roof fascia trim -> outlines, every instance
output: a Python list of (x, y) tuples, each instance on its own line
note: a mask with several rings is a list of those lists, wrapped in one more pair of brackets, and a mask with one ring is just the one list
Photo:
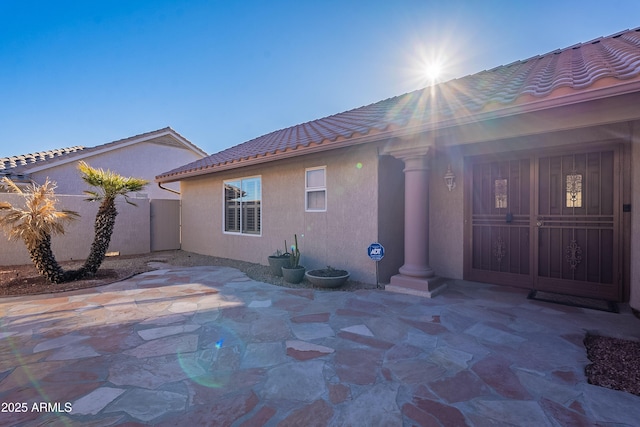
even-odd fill
[(524, 104), (516, 105), (511, 105), (502, 108), (480, 113), (461, 119), (451, 119), (444, 121), (433, 123), (422, 124), (412, 127), (412, 129), (421, 129), (412, 133), (437, 130), (460, 126), (495, 119), (524, 114), (533, 112), (578, 104), (583, 102), (592, 101), (640, 92), (640, 79), (631, 83), (581, 91), (563, 96), (550, 99), (547, 97)]
[(297, 148), (265, 155), (256, 156), (205, 168), (179, 173), (180, 174), (166, 176), (160, 175), (156, 177), (155, 182), (162, 183), (174, 182), (189, 178), (230, 170), (281, 160), (298, 157), (304, 155), (316, 153), (354, 146), (376, 141), (382, 141), (393, 137), (390, 131), (385, 131), (370, 135), (360, 136), (353, 140), (348, 140), (334, 141), (306, 146), (301, 146)]
[(273, 154), (262, 155), (219, 165), (207, 167), (193, 171), (189, 171), (169, 176), (157, 176), (155, 182), (174, 182), (184, 179), (288, 158), (376, 141), (399, 137), (399, 138), (421, 133), (456, 127), (490, 120), (530, 113), (538, 111), (573, 105), (583, 102), (591, 101), (634, 93), (640, 91), (640, 79), (633, 81), (600, 88), (580, 90), (574, 93), (552, 98), (546, 97), (523, 104), (511, 105), (501, 108), (468, 116), (461, 119), (449, 119), (445, 121), (424, 123), (424, 122), (395, 129), (381, 131), (374, 134), (361, 135), (338, 142), (320, 143), (312, 146), (302, 147)]

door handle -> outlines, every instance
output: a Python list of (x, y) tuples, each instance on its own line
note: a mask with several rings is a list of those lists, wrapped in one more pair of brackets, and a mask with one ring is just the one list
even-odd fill
[(542, 227), (544, 225), (544, 221), (542, 219), (538, 219), (537, 224), (536, 222), (537, 227)]

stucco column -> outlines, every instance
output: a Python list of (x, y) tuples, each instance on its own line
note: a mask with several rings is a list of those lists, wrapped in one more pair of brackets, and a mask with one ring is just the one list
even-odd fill
[(411, 277), (422, 278), (434, 277), (433, 269), (428, 265), (429, 255), (429, 172), (428, 159), (426, 155), (417, 155), (403, 159), (405, 166), (404, 170), (405, 178), (405, 214), (404, 251), (405, 257), (404, 264), (399, 270), (400, 274)]
[(396, 156), (404, 161), (405, 187), (405, 196), (404, 263), (399, 270), (399, 274), (391, 277), (390, 284), (386, 286), (386, 290), (428, 297), (432, 297), (444, 288), (444, 283), (436, 277), (434, 271), (429, 264), (429, 155), (423, 151), (416, 153), (404, 153)]

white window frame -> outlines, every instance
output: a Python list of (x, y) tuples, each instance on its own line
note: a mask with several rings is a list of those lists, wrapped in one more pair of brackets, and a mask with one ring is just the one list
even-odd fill
[[(327, 212), (327, 170), (326, 166), (322, 166), (307, 168), (305, 170), (305, 212)], [(309, 194), (315, 192), (324, 192), (324, 209), (317, 209), (309, 208), (308, 204), (309, 198)], [(322, 170), (324, 173), (324, 185), (320, 186), (310, 187), (308, 181), (308, 172), (317, 170)]]
[[(223, 182), (222, 195), (222, 230), (223, 234), (243, 236), (251, 236), (258, 237), (262, 236), (262, 226), (263, 222), (262, 217), (262, 203), (263, 199), (262, 194), (262, 179), (261, 175), (256, 175), (224, 180)], [(240, 183), (240, 188), (241, 190), (243, 181), (249, 180), (253, 179), (258, 179), (260, 184), (260, 195), (258, 200), (259, 204), (259, 211), (258, 215), (259, 227), (259, 232), (256, 233), (252, 232), (243, 232), (243, 223), (242, 223), (244, 216), (243, 212), (242, 201), (240, 201), (240, 216), (239, 231), (227, 231), (227, 211), (226, 188), (227, 183)]]

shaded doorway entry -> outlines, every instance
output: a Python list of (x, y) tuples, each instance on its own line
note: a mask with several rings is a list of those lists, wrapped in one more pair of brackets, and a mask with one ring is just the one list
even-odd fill
[(467, 160), (467, 198), (465, 208), (465, 279), (579, 296), (617, 301), (621, 300), (620, 245), (620, 148), (608, 146), (580, 150), (539, 152), (516, 155), (502, 153), (490, 156), (473, 157)]

